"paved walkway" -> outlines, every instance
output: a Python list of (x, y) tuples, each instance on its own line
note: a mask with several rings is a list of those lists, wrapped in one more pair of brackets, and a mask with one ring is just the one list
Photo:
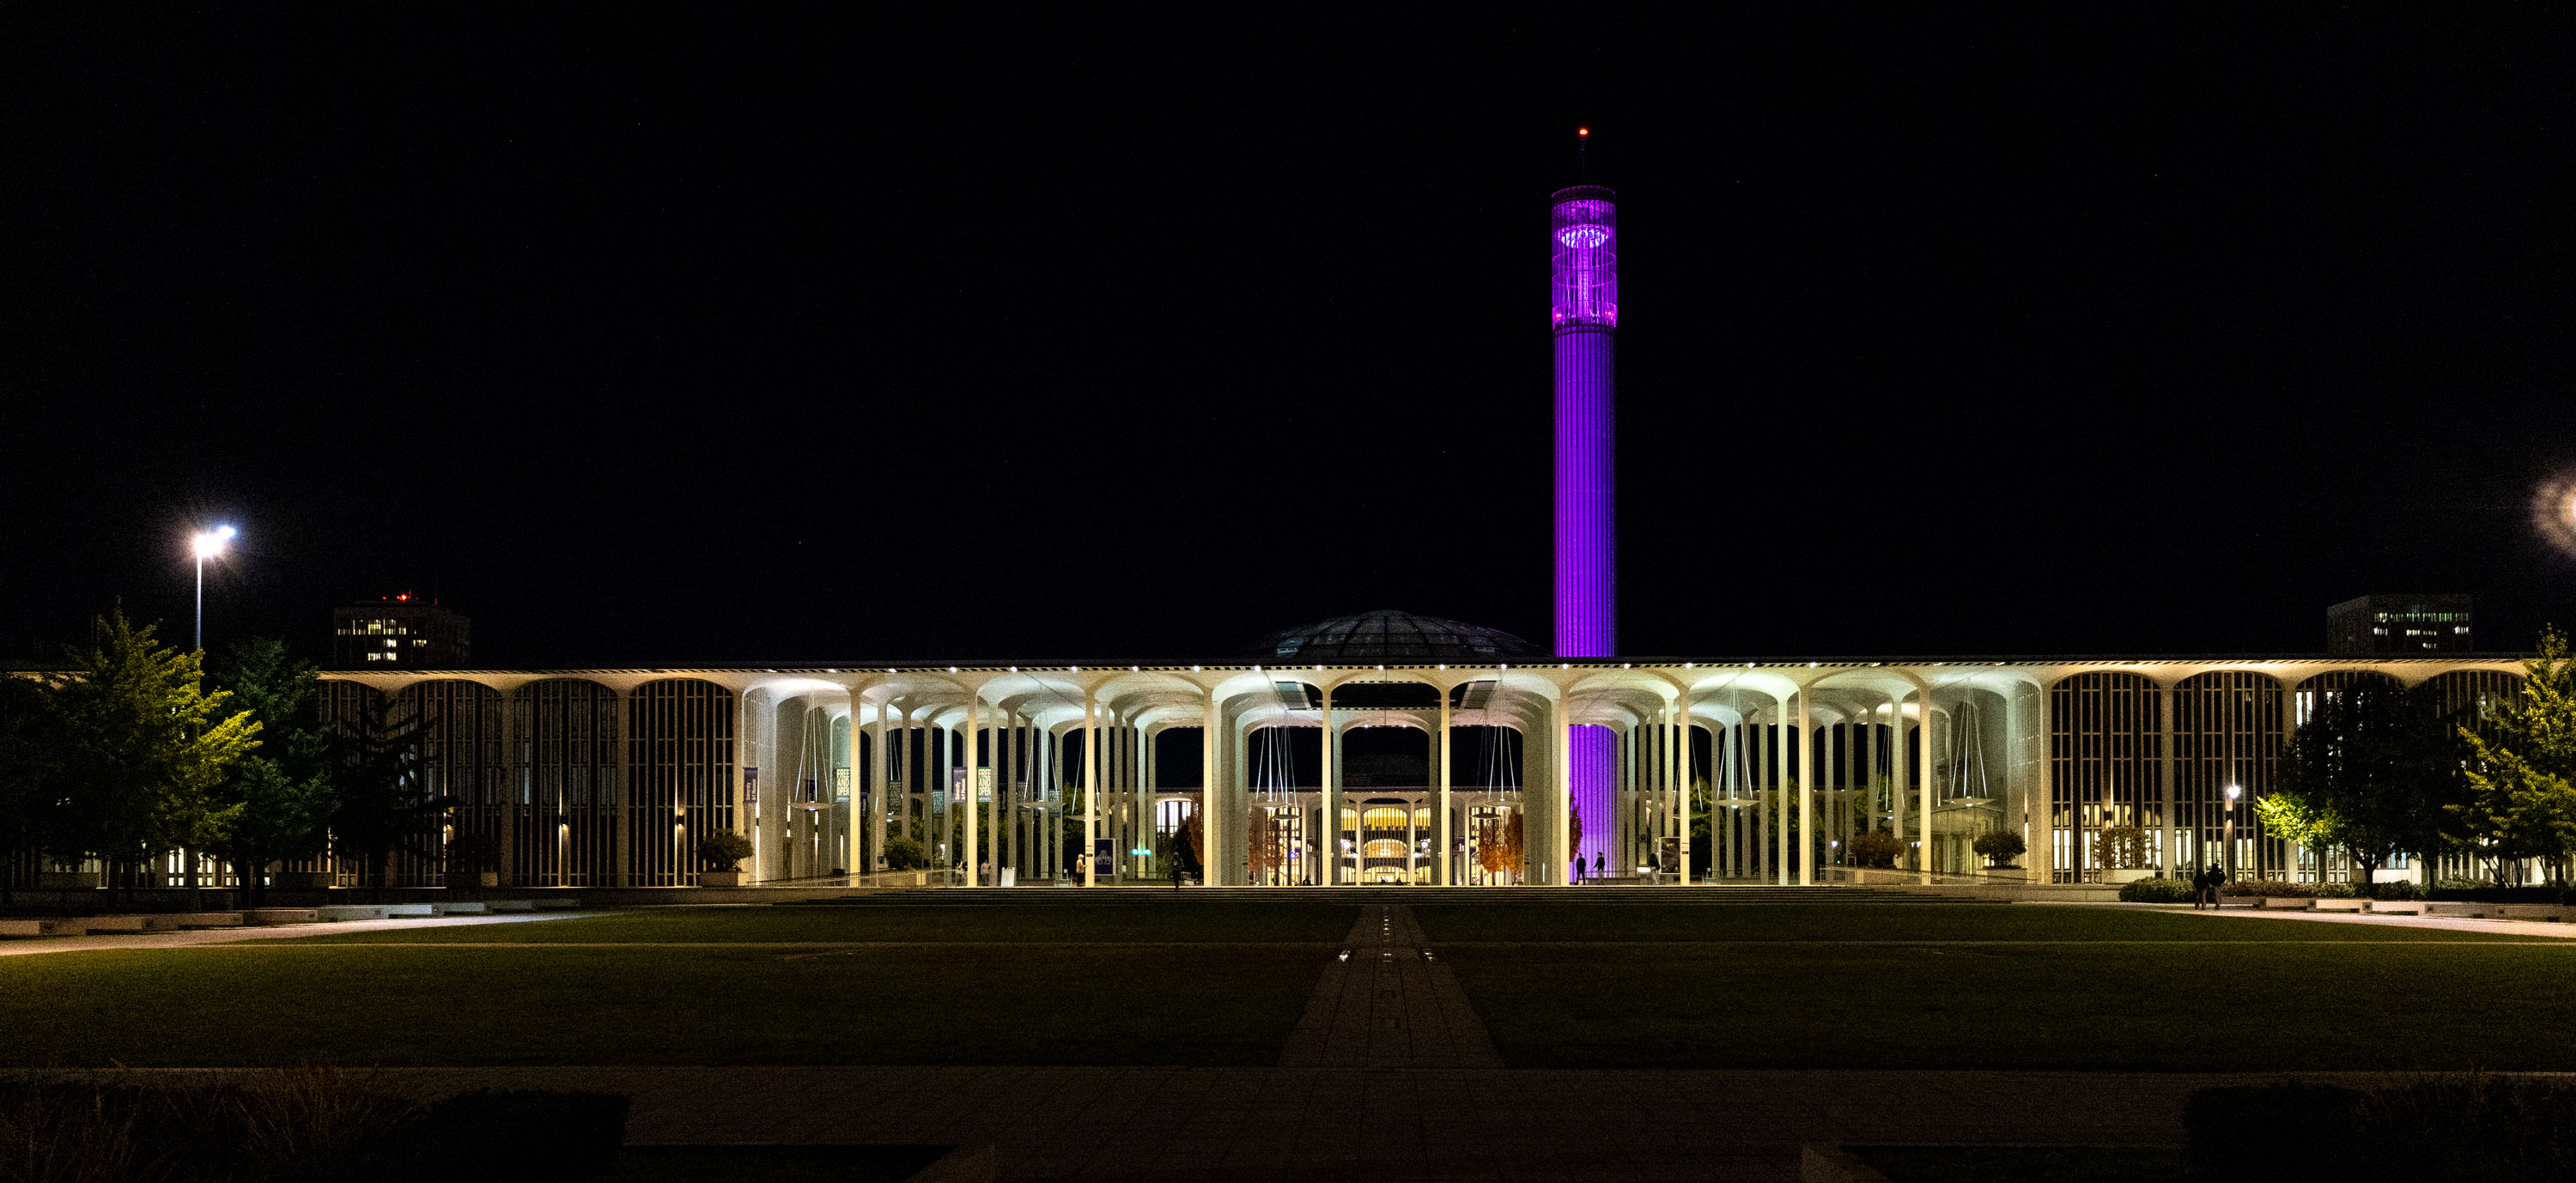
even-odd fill
[(542, 913), (412, 918), (189, 930), (155, 933), (22, 938), (0, 941), (0, 957), (83, 951), (182, 948), (216, 945), (279, 937), (298, 937), (398, 929), (410, 930), (493, 924), (524, 923), (573, 918), (600, 913), (563, 911)]
[(1307, 1010), (1285, 1046), (1280, 1062), (1283, 1067), (1382, 1069), (1413, 1068), (1502, 1068), (1504, 1064), (1446, 962), (1437, 961), (1407, 906), (1377, 905), (1363, 908), (1338, 960), (1327, 967), (1311, 996)]
[(2416, 929), (2430, 929), (2537, 938), (2576, 939), (2576, 924), (2540, 921), (2521, 921), (2459, 917), (2404, 916), (2241, 909), (2186, 910), (2188, 914), (2216, 919), (2284, 920)]
[[(685, 1068), (380, 1069), (377, 1080), (425, 1096), (489, 1087), (612, 1091), (633, 1097), (629, 1140), (638, 1144), (994, 1144), (1000, 1178), (1011, 1180), (1510, 1180), (1795, 1180), (1799, 1144), (2042, 1143), (2100, 1145), (2181, 1144), (2183, 1100), (2200, 1086), (2280, 1081), (2280, 1074), (2231, 1075), (2013, 1072), (1367, 1069), (1277, 1068)], [(2304, 1073), (2302, 1079), (2371, 1079)]]

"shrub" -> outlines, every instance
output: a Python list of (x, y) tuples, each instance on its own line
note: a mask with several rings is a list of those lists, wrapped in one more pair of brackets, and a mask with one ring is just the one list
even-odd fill
[(2013, 867), (2013, 860), (2027, 851), (2026, 843), (2019, 835), (2008, 831), (1996, 831), (1981, 835), (1974, 839), (1972, 845), (1974, 852), (1987, 859), (1991, 868), (2006, 869)]
[(2204, 1179), (2344, 1179), (2381, 1176), (2431, 1180), (2471, 1179), (2515, 1183), (2576, 1177), (2576, 1084), (2560, 1079), (2472, 1075), (2416, 1081), (2364, 1090), (2303, 1084), (2205, 1089), (2191, 1094), (2184, 1113), (2194, 1177)]
[(739, 861), (754, 854), (753, 845), (747, 837), (729, 830), (719, 830), (707, 834), (700, 839), (698, 853), (708, 870), (731, 871), (738, 869)]
[(921, 842), (909, 836), (894, 836), (887, 841), (885, 853), (888, 870), (916, 870), (928, 867), (929, 858)]
[(2124, 902), (2170, 903), (2187, 903), (2193, 900), (2194, 890), (2187, 881), (2164, 878), (2151, 878), (2132, 881), (2120, 886), (2119, 898)]
[(1872, 868), (1892, 868), (1903, 844), (1892, 834), (1882, 831), (1871, 831), (1854, 836), (1846, 849), (1847, 855), (1854, 865)]
[(2411, 881), (2397, 881), (2393, 882), (2366, 884), (2366, 892), (2369, 898), (2377, 900), (2400, 901), (2409, 901), (2418, 898), (2418, 885)]
[(2491, 880), (2480, 878), (2470, 878), (2446, 876), (2437, 878), (2433, 885), (2436, 889), (2447, 890), (2474, 890), (2489, 889), (2495, 886)]
[(2316, 885), (2290, 883), (2283, 881), (2256, 879), (2236, 879), (2224, 884), (2220, 894), (2230, 896), (2257, 896), (2269, 898), (2316, 898)]
[(2312, 885), (2314, 898), (2323, 899), (2348, 899), (2360, 897), (2360, 893), (2354, 884), (2346, 882), (2329, 882)]
[(15, 1182), (113, 1180), (131, 1183), (421, 1183), (514, 1178), (595, 1178), (605, 1173), (623, 1140), (627, 1098), (613, 1094), (473, 1093), (427, 1105), (331, 1069), (296, 1069), (221, 1083), (142, 1087), (79, 1080), (0, 1083), (0, 1178)]

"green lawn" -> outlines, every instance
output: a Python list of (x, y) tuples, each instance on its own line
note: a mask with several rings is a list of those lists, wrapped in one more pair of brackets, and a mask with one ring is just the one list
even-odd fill
[(2576, 1069), (2576, 942), (2536, 946), (2484, 934), (2085, 908), (1925, 906), (1630, 908), (1533, 905), (1528, 907), (1417, 909), (1510, 1063), (1534, 1067), (1964, 1068), (2186, 1070), (2325, 1069)]
[[(599, 1064), (1272, 1064), (1358, 912), (1341, 904), (1142, 902), (659, 908), (577, 919), (270, 939), (216, 947), (92, 951), (0, 959), (0, 1066)], [(2529, 944), (2498, 935), (2102, 908), (1981, 905), (1510, 905), (1418, 906), (1416, 913), (1511, 1063), (1522, 1066), (1888, 1067), (2197, 1070), (2334, 1069), (2576, 1069), (2576, 942)]]
[[(1356, 912), (1349, 908), (1255, 909), (1243, 926), (1269, 940), (1309, 933), (1308, 944), (1223, 945), (1208, 940), (1214, 918), (1176, 924), (1145, 909), (1016, 909), (1018, 920), (988, 908), (706, 910), (416, 931), (414, 941), (504, 939), (506, 948), (407, 947), (340, 936), (209, 948), (65, 953), (0, 960), (0, 1066), (688, 1064), (1099, 1064), (1253, 1065), (1273, 1063)], [(544, 940), (886, 940), (897, 934), (928, 942), (898, 948), (550, 947)], [(1189, 932), (1194, 943), (1150, 946), (1029, 942), (1175, 940)], [(958, 935), (981, 927), (986, 944)]]
[(553, 943), (854, 941), (953, 944), (1048, 942), (1127, 942), (1334, 943), (1346, 938), (1358, 916), (1357, 906), (1297, 903), (1231, 903), (1216, 905), (1171, 902), (1087, 904), (1059, 902), (1043, 904), (923, 904), (901, 903), (635, 909), (596, 916), (515, 923), (388, 930), (269, 940), (299, 943), (382, 944), (473, 942)]

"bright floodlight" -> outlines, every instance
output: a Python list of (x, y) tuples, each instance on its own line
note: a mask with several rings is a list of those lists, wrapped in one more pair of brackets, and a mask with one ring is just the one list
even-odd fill
[(2226, 787), (2226, 795), (2230, 801), (2237, 799), (2241, 793), (2241, 789), (2239, 786), (2231, 785)]
[(232, 527), (224, 526), (212, 531), (198, 532), (192, 539), (192, 548), (196, 557), (201, 560), (218, 556), (223, 552), (226, 543), (236, 533)]

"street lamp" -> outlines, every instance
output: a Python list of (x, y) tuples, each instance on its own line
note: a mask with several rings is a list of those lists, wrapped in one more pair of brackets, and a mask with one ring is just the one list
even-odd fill
[(2231, 882), (2235, 877), (2235, 853), (2233, 835), (2235, 824), (2236, 803), (2242, 792), (2240, 785), (2228, 785), (2224, 791), (2227, 798), (2222, 856), (2225, 864), (2224, 872)]
[(197, 650), (203, 653), (203, 581), (206, 560), (222, 555), (227, 543), (238, 533), (233, 526), (220, 525), (211, 531), (201, 531), (192, 536), (192, 548), (196, 561), (195, 624)]

